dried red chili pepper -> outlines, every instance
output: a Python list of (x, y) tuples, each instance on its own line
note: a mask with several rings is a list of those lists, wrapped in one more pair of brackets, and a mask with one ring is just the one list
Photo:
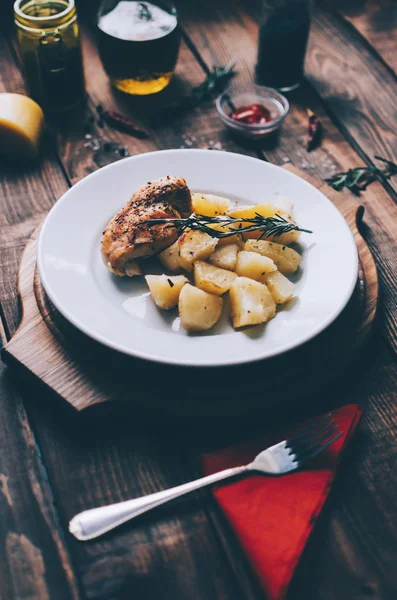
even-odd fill
[(264, 106), (259, 104), (252, 104), (247, 106), (242, 106), (234, 110), (231, 116), (233, 120), (249, 124), (263, 124), (268, 122), (272, 120), (271, 112)]
[(322, 137), (322, 126), (321, 122), (315, 114), (309, 109), (307, 109), (308, 119), (308, 132), (307, 151), (309, 152), (316, 148), (320, 145)]
[(136, 123), (130, 119), (119, 113), (115, 111), (102, 111), (101, 114), (101, 118), (108, 124), (118, 129), (136, 137), (142, 137), (149, 138), (149, 132)]

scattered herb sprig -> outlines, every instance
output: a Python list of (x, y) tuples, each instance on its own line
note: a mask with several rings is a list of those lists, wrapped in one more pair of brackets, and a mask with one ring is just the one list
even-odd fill
[(325, 180), (333, 189), (340, 191), (346, 187), (356, 195), (359, 196), (361, 191), (364, 191), (370, 184), (379, 179), (387, 180), (391, 177), (397, 175), (397, 164), (389, 160), (376, 155), (374, 158), (385, 163), (384, 169), (374, 166), (367, 166), (354, 168), (350, 169), (346, 172), (340, 172)]
[(222, 90), (231, 78), (235, 76), (234, 66), (236, 62), (236, 58), (232, 58), (226, 66), (213, 66), (213, 69), (207, 75), (206, 79), (199, 85), (192, 90), (192, 99), (194, 103), (198, 104), (206, 100), (211, 99), (214, 95)]
[[(274, 217), (264, 217), (256, 213), (256, 216), (252, 218), (238, 218), (227, 216), (213, 217), (202, 215), (193, 215), (187, 218), (177, 219), (168, 218), (147, 220), (146, 226), (151, 227), (158, 224), (166, 224), (172, 227), (176, 227), (181, 233), (187, 229), (198, 230), (208, 234), (213, 237), (218, 238), (225, 238), (233, 236), (240, 232), (245, 233), (256, 231), (261, 231), (258, 240), (270, 237), (278, 237), (283, 234), (292, 231), (298, 231), (308, 233), (312, 233), (312, 231), (298, 227), (296, 224), (289, 221), (277, 213)], [(222, 228), (227, 228), (226, 232), (210, 227), (215, 224), (220, 224)], [(238, 224), (237, 228), (230, 230), (230, 226), (234, 226)], [(247, 223), (247, 227), (242, 226)]]
[(182, 97), (174, 103), (171, 104), (157, 114), (153, 120), (153, 126), (157, 126), (164, 123), (168, 124), (172, 120), (195, 108), (205, 101), (212, 100), (215, 96), (223, 91), (230, 79), (236, 75), (234, 68), (236, 61), (233, 57), (226, 66), (214, 66), (202, 83), (193, 89), (190, 95)]

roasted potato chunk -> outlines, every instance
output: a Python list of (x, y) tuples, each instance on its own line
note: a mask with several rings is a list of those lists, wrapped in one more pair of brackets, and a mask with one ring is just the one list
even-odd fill
[[(249, 206), (244, 206), (232, 209), (228, 211), (227, 215), (237, 218), (255, 218), (258, 214), (264, 217), (270, 217), (275, 215), (275, 207), (270, 203), (265, 204), (261, 204)], [(234, 228), (239, 228), (243, 233), (244, 239), (257, 239), (260, 234), (260, 230), (256, 230), (249, 232), (244, 233), (244, 229), (245, 229), (253, 225), (254, 223), (245, 222), (247, 223), (243, 223), (234, 225)]]
[[(230, 235), (232, 236), (218, 238), (218, 247), (221, 247), (227, 245), (233, 244), (237, 244), (241, 249), (243, 247), (244, 243), (242, 236), (240, 234)], [(211, 229), (222, 232), (230, 232), (235, 230), (233, 226), (223, 226), (222, 223), (216, 223), (208, 225)]]
[(242, 206), (234, 208), (229, 210), (227, 214), (233, 217), (238, 218), (247, 218), (245, 219), (254, 218), (258, 214), (264, 217), (269, 217), (275, 215), (276, 209), (274, 205), (270, 203), (260, 204), (249, 206)]
[(293, 297), (295, 289), (295, 285), (291, 282), (279, 271), (274, 271), (276, 272), (268, 273), (265, 277), (265, 281), (267, 286), (271, 293), (276, 304), (281, 304), (285, 303)]
[[(291, 211), (291, 203), (287, 200), (278, 199), (279, 205), (270, 203), (232, 209), (228, 211), (228, 215), (238, 218), (253, 218), (257, 215), (260, 215), (264, 217), (272, 217), (279, 215), (292, 222), (294, 222), (290, 213)], [(300, 231), (292, 231), (283, 234), (277, 238), (277, 241), (282, 244), (289, 244), (297, 241), (300, 236)], [(248, 222), (243, 224), (242, 232), (245, 239), (257, 239), (262, 231), (260, 229), (244, 233), (244, 229), (254, 224)], [(267, 240), (271, 241), (274, 239), (271, 235)]]
[(182, 234), (178, 241), (179, 242), (180, 262), (183, 268), (188, 271), (192, 271), (193, 267), (193, 263), (197, 260), (203, 260), (209, 257), (215, 249), (217, 245), (217, 239), (199, 230), (189, 230)]
[(266, 274), (278, 270), (272, 259), (255, 252), (242, 251), (238, 253), (236, 264), (236, 273), (241, 276), (250, 278), (264, 283)]
[(211, 328), (218, 320), (221, 314), (223, 305), (223, 300), (218, 296), (212, 295), (189, 284), (185, 284), (179, 296), (179, 310), (181, 323), (187, 331), (205, 331)]
[(229, 244), (219, 247), (215, 251), (209, 258), (209, 261), (214, 265), (220, 268), (229, 270), (234, 271), (236, 266), (237, 254), (240, 248), (238, 244), (234, 243), (229, 243)]
[(251, 252), (256, 252), (273, 260), (281, 273), (286, 274), (295, 272), (299, 267), (301, 260), (301, 256), (294, 250), (282, 244), (261, 240), (257, 241), (251, 240), (247, 240), (245, 244), (245, 250)]
[(181, 270), (181, 267), (179, 251), (179, 245), (178, 240), (173, 244), (167, 248), (158, 255), (158, 257), (163, 266), (173, 272), (177, 272)]
[[(278, 236), (270, 236), (266, 239), (269, 241), (273, 241), (274, 240), (278, 243), (284, 245), (288, 245), (298, 241), (300, 237), (300, 232), (296, 230), (293, 230), (282, 234)], [(291, 217), (286, 215), (282, 215), (288, 220), (294, 223), (296, 222)]]
[(228, 291), (233, 282), (237, 276), (235, 273), (217, 267), (202, 261), (196, 261), (194, 264), (194, 280), (195, 286), (209, 293), (217, 295), (221, 295)]
[(157, 306), (162, 309), (168, 310), (177, 307), (180, 293), (183, 287), (188, 281), (188, 280), (184, 275), (170, 276), (163, 274), (161, 275), (146, 275), (145, 278), (149, 288), (152, 298)]
[(192, 196), (193, 211), (196, 214), (208, 216), (217, 216), (222, 215), (226, 213), (230, 207), (230, 203), (228, 199), (214, 195), (210, 194), (193, 193)]
[(239, 328), (244, 326), (253, 325), (264, 323), (271, 319), (275, 314), (276, 310), (276, 305), (272, 295), (265, 284), (243, 277), (238, 277), (231, 286), (230, 290), (231, 314), (234, 328)]

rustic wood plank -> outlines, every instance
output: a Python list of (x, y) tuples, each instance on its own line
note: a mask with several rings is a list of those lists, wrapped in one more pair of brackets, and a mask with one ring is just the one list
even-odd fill
[[(180, 458), (188, 444), (181, 449), (181, 442), (159, 423), (154, 427), (150, 420), (144, 425), (136, 413), (112, 414), (98, 420), (77, 420), (66, 411), (53, 411), (45, 401), (45, 393), (36, 389), (32, 399), (32, 389), (29, 384), (25, 389), (29, 415), (42, 450), (54, 492), (54, 498), (61, 513), (64, 528), (73, 514), (87, 507), (115, 501), (174, 485), (190, 478), (189, 471)], [(242, 595), (233, 574), (202, 507), (202, 502), (192, 499), (175, 513), (159, 513), (158, 520), (140, 521), (135, 528), (127, 528), (92, 544), (81, 544), (74, 540), (71, 544), (72, 555), (78, 569), (84, 592), (89, 598), (117, 597), (130, 598), (132, 591), (140, 597), (160, 596), (164, 599), (182, 597), (202, 599), (240, 599)], [(10, 335), (14, 332), (18, 322), (15, 280), (21, 250), (28, 230), (42, 215), (42, 206), (35, 206), (38, 201), (50, 206), (57, 197), (37, 187), (41, 171), (32, 169), (28, 183), (15, 172), (9, 192), (0, 196), (1, 213), (14, 215), (6, 220), (2, 229), (2, 242), (7, 251), (1, 258), (1, 276), (7, 279), (7, 296), (1, 302)], [(2, 82), (7, 91), (23, 91), (20, 75), (7, 56), (7, 78)], [(46, 160), (46, 178), (56, 177), (57, 165), (49, 156)], [(78, 173), (71, 171), (71, 180), (85, 175), (84, 170)], [(20, 204), (18, 194), (12, 195), (22, 185)], [(101, 166), (91, 162), (88, 171)], [(66, 149), (65, 156), (71, 156), (74, 150)]]
[[(2, 597), (14, 597), (49, 598), (55, 595), (64, 598), (79, 598), (79, 593), (69, 554), (53, 503), (52, 492), (21, 398), (15, 393), (5, 370), (0, 366), (1, 437), (3, 446), (0, 470), (2, 480), (1, 513), (3, 555), (8, 557), (2, 564)], [(19, 260), (25, 241), (54, 201), (67, 187), (61, 168), (49, 160), (50, 148), (45, 144), (40, 168), (27, 168), (22, 172), (16, 168), (2, 164), (0, 170), (0, 233), (1, 255), (0, 287), (2, 291), (0, 313), (3, 317), (9, 334), (18, 323), (18, 305), (15, 301), (16, 265)], [(0, 91), (24, 91), (20, 75), (12, 68), (13, 62), (4, 40), (0, 39), (1, 68), (0, 77)], [(1, 325), (1, 336), (4, 343), (5, 333)]]
[[(38, 164), (30, 166), (7, 165), (2, 162), (0, 172), (0, 242), (2, 250), (1, 259), (2, 267), (0, 275), (0, 286), (2, 290), (1, 302), (5, 321), (10, 329), (15, 329), (20, 319), (14, 303), (15, 296), (16, 274), (14, 266), (19, 260), (24, 247), (32, 232), (54, 203), (68, 188), (62, 169), (52, 158), (51, 140), (47, 138), (43, 146)], [(1, 69), (0, 74), (0, 92), (11, 91), (18, 93), (24, 93), (25, 89), (21, 75), (14, 65), (12, 56), (4, 39), (0, 38)]]
[[(5, 599), (28, 598), (32, 600), (49, 600), (54, 597), (64, 600), (77, 600), (81, 598), (67, 546), (63, 537), (58, 514), (53, 504), (52, 493), (36, 442), (21, 399), (14, 389), (8, 371), (0, 363), (0, 409), (1, 413), (0, 430), (1, 447), (0, 460), (0, 543), (2, 551), (2, 559), (0, 565), (0, 596)], [(0, 318), (0, 346), (5, 343), (6, 335)]]
[[(363, 44), (360, 36), (340, 18), (324, 8), (318, 7), (313, 20), (311, 35), (309, 41), (306, 68), (308, 78), (321, 95), (334, 119), (350, 141), (354, 144), (368, 163), (373, 164), (375, 154), (397, 162), (397, 139), (395, 133), (395, 125), (397, 113), (397, 101), (396, 97), (397, 83), (395, 77), (383, 63), (375, 58), (367, 44)], [(390, 179), (390, 185), (396, 192), (397, 184), (395, 179)]]
[(355, 28), (367, 41), (394, 73), (397, 74), (397, 56), (395, 43), (397, 26), (397, 6), (394, 0), (383, 0), (380, 2), (373, 0), (344, 0), (331, 4), (330, 7), (336, 9), (342, 16), (352, 24)]

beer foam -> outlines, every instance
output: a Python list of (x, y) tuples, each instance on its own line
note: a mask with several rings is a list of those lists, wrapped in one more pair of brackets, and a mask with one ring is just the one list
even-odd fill
[[(171, 14), (159, 7), (149, 2), (140, 2), (136, 1), (122, 0), (113, 10), (108, 13), (101, 16), (98, 21), (98, 27), (105, 33), (116, 38), (128, 41), (147, 41), (160, 38), (171, 32), (177, 25), (177, 15)], [(142, 4), (146, 8), (151, 17), (150, 19), (142, 18)]]

